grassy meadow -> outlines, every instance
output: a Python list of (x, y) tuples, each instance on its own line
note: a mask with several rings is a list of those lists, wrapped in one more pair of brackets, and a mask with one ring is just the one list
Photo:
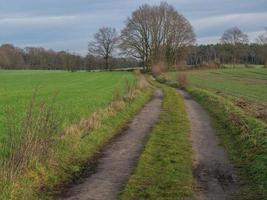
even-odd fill
[(96, 72), (92, 73), (82, 72), (71, 73), (62, 71), (30, 71), (32, 70), (18, 71), (12, 70), (10, 71), (0, 70), (0, 138), (4, 133), (4, 127), (5, 113), (8, 108), (14, 111), (15, 114), (20, 118), (25, 112), (30, 101), (34, 94), (36, 95), (37, 102), (46, 101), (50, 100), (55, 97), (55, 103), (59, 106), (61, 115), (64, 116), (64, 123), (66, 124), (78, 122), (81, 117), (88, 116), (97, 109), (105, 106), (112, 101), (114, 91), (118, 91), (123, 92), (127, 79), (131, 84), (135, 79), (134, 73), (124, 72)]
[[(239, 97), (244, 97), (249, 99), (263, 102), (267, 102), (267, 70), (263, 68), (229, 68), (231, 69), (209, 70), (193, 70), (185, 72), (187, 76), (190, 86), (213, 91), (217, 92), (221, 92), (227, 94)], [(166, 74), (166, 78), (176, 81), (177, 75), (174, 71)]]

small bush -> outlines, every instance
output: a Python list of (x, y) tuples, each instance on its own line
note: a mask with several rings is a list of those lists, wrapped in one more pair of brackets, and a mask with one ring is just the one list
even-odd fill
[(164, 76), (159, 75), (161, 76), (156, 76), (156, 80), (160, 83), (164, 84), (168, 81), (167, 80)]
[(158, 63), (153, 65), (152, 68), (152, 74), (155, 76), (157, 76), (161, 74), (165, 71), (166, 71), (167, 67), (166, 67), (165, 63), (161, 62)]
[(177, 76), (177, 80), (180, 88), (182, 89), (186, 89), (188, 86), (188, 82), (187, 75), (184, 73), (178, 73)]

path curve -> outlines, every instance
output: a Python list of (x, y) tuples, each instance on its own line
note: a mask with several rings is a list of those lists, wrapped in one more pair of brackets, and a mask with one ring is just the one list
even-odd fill
[(58, 199), (63, 200), (115, 200), (121, 188), (133, 171), (137, 161), (141, 153), (145, 140), (151, 129), (158, 120), (160, 115), (162, 99), (163, 95), (161, 90), (156, 90), (153, 98), (141, 111), (133, 120), (129, 125), (126, 130), (112, 142), (104, 148), (102, 157), (100, 158), (96, 168), (96, 172), (84, 180), (84, 182), (69, 189), (67, 191), (63, 196)]
[(191, 127), (191, 137), (194, 154), (194, 174), (199, 192), (196, 199), (205, 200), (227, 200), (234, 199), (238, 192), (238, 186), (234, 172), (233, 166), (228, 159), (226, 154), (217, 137), (214, 130), (211, 125), (210, 119), (208, 114), (197, 102), (193, 100), (189, 94), (183, 91), (179, 90), (179, 92), (183, 95), (185, 102)]

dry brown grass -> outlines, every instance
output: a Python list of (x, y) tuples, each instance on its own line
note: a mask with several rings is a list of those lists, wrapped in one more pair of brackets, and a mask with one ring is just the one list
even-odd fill
[(136, 85), (137, 89), (142, 90), (145, 88), (149, 87), (150, 86), (149, 82), (148, 82), (143, 74), (140, 74), (142, 73), (138, 70), (135, 71), (135, 72), (137, 79), (137, 83)]
[(178, 72), (177, 75), (177, 79), (179, 86), (179, 88), (184, 89), (186, 89), (188, 86), (188, 81), (186, 73)]
[(161, 62), (158, 63), (153, 65), (152, 64), (152, 68), (151, 70), (153, 75), (156, 76), (160, 75), (161, 74), (166, 71), (167, 67), (165, 63)]
[(267, 123), (267, 105), (266, 103), (250, 100), (246, 98), (242, 97), (235, 97), (231, 95), (227, 94), (217, 91), (216, 94), (220, 95), (234, 103), (234, 105), (242, 109), (248, 116), (252, 116), (266, 123)]

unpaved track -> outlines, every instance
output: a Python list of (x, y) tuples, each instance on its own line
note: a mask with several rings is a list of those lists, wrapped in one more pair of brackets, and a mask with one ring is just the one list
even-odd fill
[(229, 161), (223, 148), (220, 144), (218, 139), (213, 128), (212, 128), (209, 116), (205, 110), (196, 102), (194, 101), (188, 93), (178, 90), (184, 97), (187, 110), (191, 126), (191, 137), (194, 153), (194, 174), (199, 192), (196, 199), (205, 200), (226, 200), (235, 199), (238, 192), (238, 186), (234, 172), (233, 167)]
[(100, 158), (96, 168), (96, 172), (84, 180), (84, 182), (69, 189), (65, 189), (65, 194), (58, 199), (75, 200), (115, 200), (121, 188), (131, 174), (141, 153), (145, 140), (151, 129), (157, 121), (160, 115), (162, 99), (162, 93), (160, 90), (156, 90), (153, 99), (147, 104), (145, 106), (129, 125), (127, 129), (118, 137), (112, 142), (104, 148), (102, 157)]

